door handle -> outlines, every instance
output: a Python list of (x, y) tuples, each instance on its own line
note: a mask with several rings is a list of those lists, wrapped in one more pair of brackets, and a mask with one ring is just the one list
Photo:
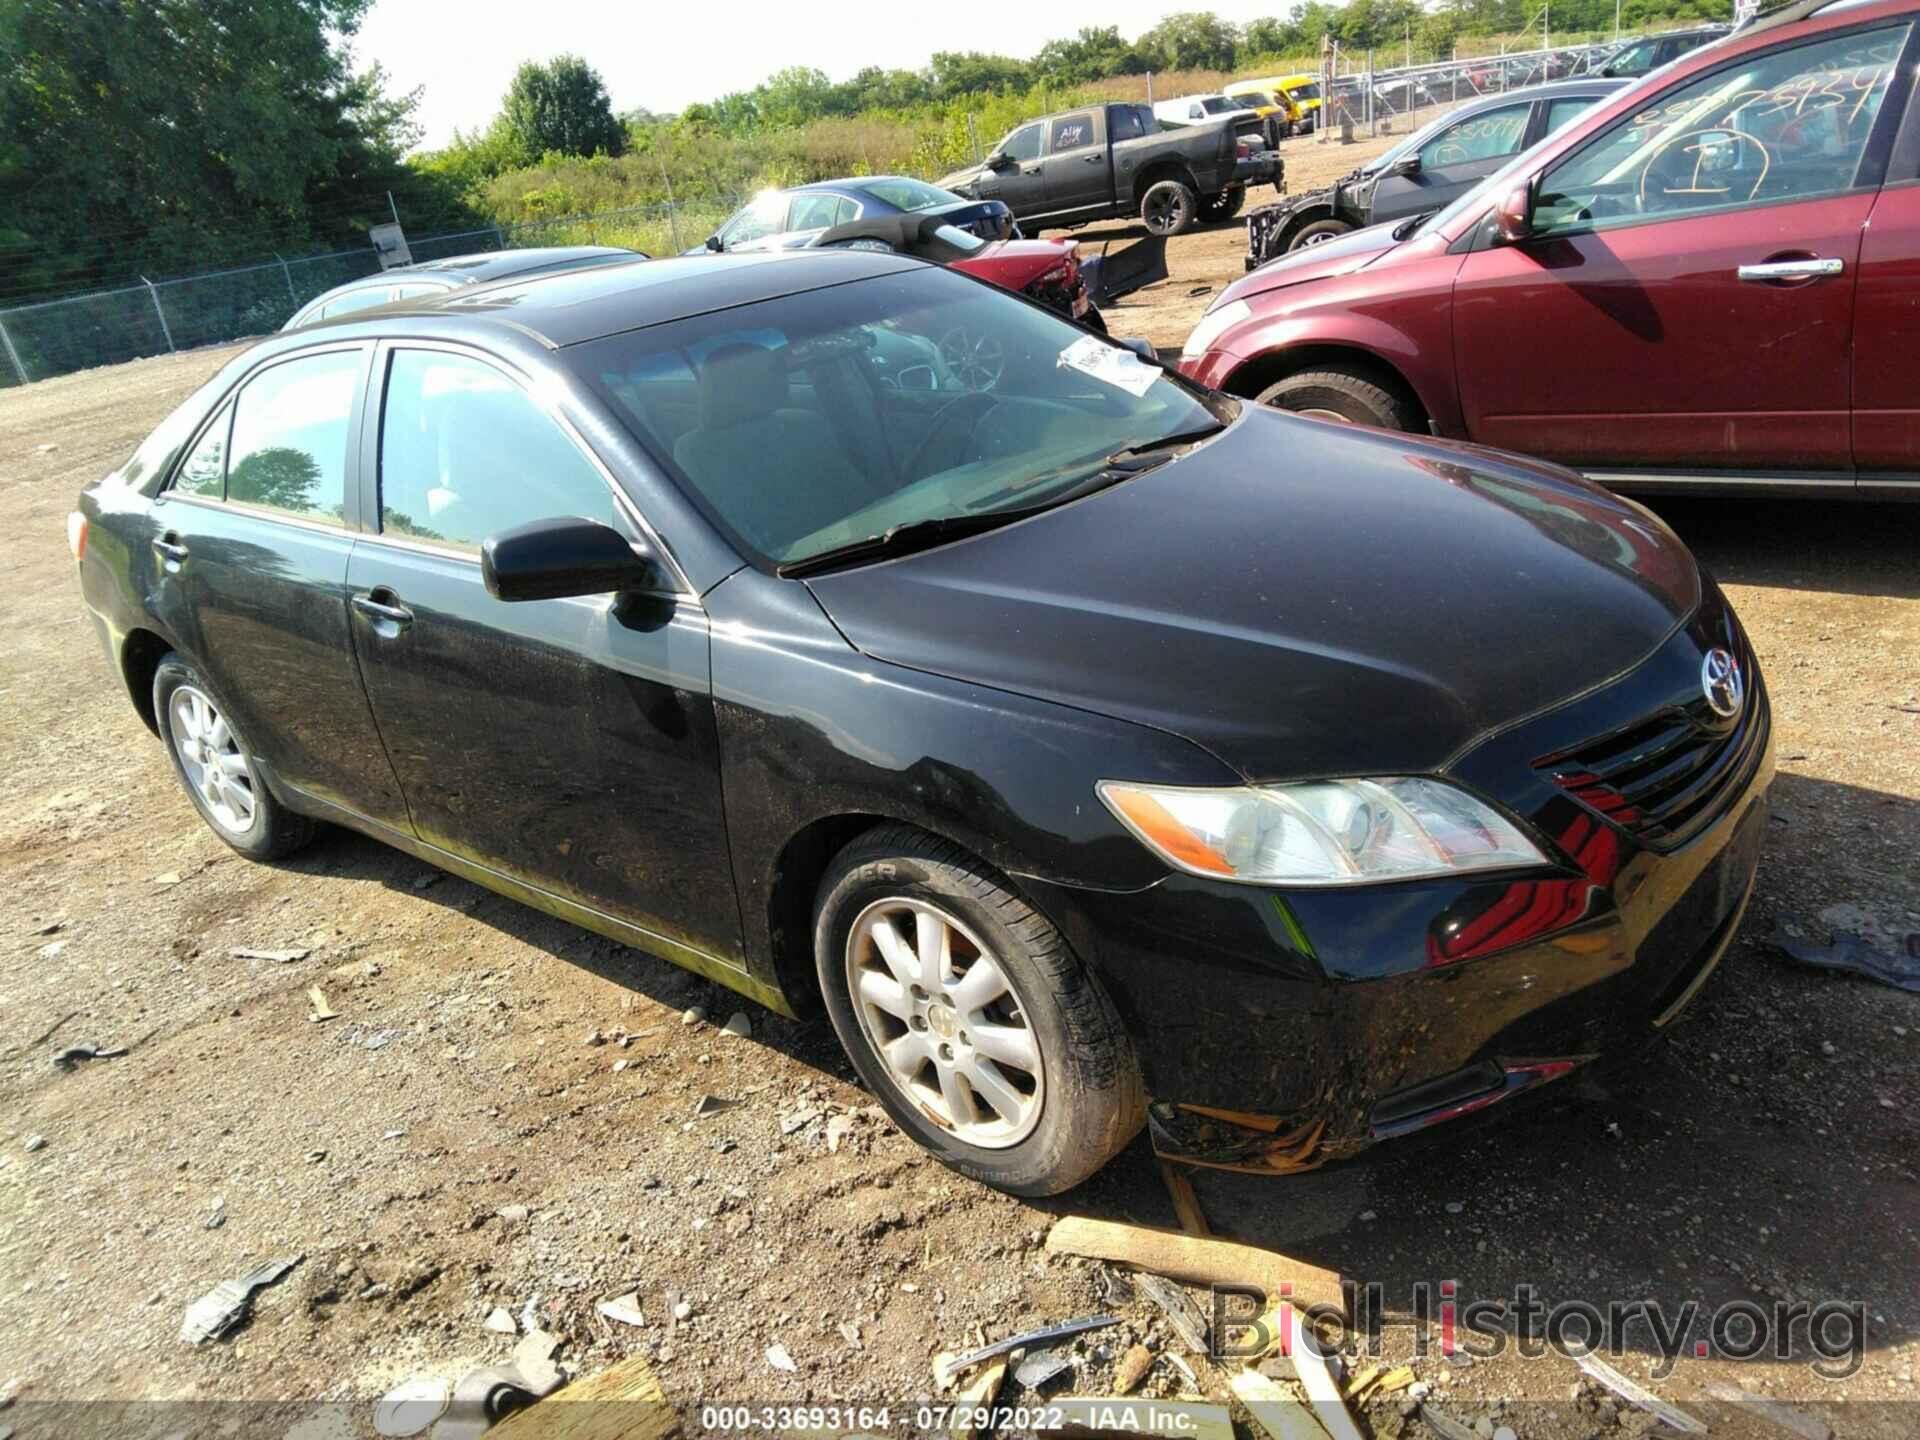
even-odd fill
[(1105, 156), (1099, 153), (1092, 153), (1083, 157), (1084, 163), (1098, 165), (1104, 162)]
[(1022, 173), (1028, 175), (1037, 175), (1041, 174), (1041, 167), (1036, 165), (1030, 168), (1023, 169)]
[(187, 559), (189, 554), (188, 548), (179, 538), (177, 532), (168, 531), (152, 542), (152, 548), (165, 562), (176, 567)]
[(1737, 279), (1748, 282), (1768, 282), (1817, 279), (1844, 273), (1844, 261), (1839, 258), (1811, 258), (1783, 260), (1738, 266)]
[(355, 609), (375, 619), (401, 627), (409, 625), (414, 618), (411, 611), (400, 605), (387, 603), (374, 597), (384, 595), (389, 600), (396, 598), (391, 591), (382, 589), (352, 597), (352, 604)]

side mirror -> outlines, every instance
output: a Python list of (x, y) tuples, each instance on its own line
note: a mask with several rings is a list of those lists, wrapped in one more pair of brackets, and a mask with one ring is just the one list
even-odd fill
[(487, 592), (499, 600), (511, 602), (583, 596), (659, 587), (661, 573), (644, 543), (631, 541), (607, 524), (579, 517), (562, 517), (532, 522), (490, 536), (481, 544), (482, 576)]
[(1117, 341), (1121, 346), (1135, 353), (1148, 362), (1158, 363), (1157, 350), (1150, 340), (1140, 337), (1121, 338)]
[(1532, 210), (1532, 181), (1513, 186), (1503, 197), (1496, 208), (1496, 220), (1501, 239), (1510, 244), (1522, 242), (1533, 234)]
[(1397, 176), (1410, 178), (1419, 174), (1422, 169), (1422, 163), (1418, 152), (1410, 152), (1395, 161), (1390, 168), (1390, 173)]
[(990, 170), (997, 171), (1009, 168), (1013, 162), (1003, 152), (996, 150), (988, 155), (983, 163)]
[(708, 236), (704, 243), (708, 250), (714, 252), (721, 252), (724, 247), (720, 236), (716, 233)]

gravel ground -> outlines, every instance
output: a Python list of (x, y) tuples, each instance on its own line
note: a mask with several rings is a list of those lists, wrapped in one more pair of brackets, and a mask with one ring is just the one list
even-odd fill
[[(21, 1439), (58, 1429), (42, 1401), (278, 1401), (274, 1424), (335, 1401), (334, 1432), (368, 1428), (372, 1400), (398, 1380), (505, 1360), (515, 1340), (483, 1325), (492, 1310), (533, 1308), (578, 1373), (643, 1352), (679, 1401), (903, 1400), (932, 1393), (930, 1355), (1109, 1307), (1094, 1270), (1038, 1248), (1053, 1216), (1069, 1212), (1171, 1225), (1172, 1208), (1144, 1142), (1060, 1202), (1018, 1202), (949, 1175), (876, 1117), (826, 1031), (755, 1011), (702, 981), (345, 833), (276, 868), (238, 860), (200, 825), (84, 624), (61, 531), (71, 501), (232, 351), (208, 349), (0, 393), (0, 479), (24, 523), (0, 560), (9, 619), (0, 648), (0, 1386)], [(1772, 684), (1782, 764), (1759, 887), (1741, 938), (1685, 1022), (1647, 1052), (1498, 1123), (1291, 1180), (1195, 1175), (1214, 1228), (1380, 1285), (1385, 1357), (1411, 1357), (1422, 1287), (1455, 1281), (1461, 1305), (1533, 1286), (1546, 1302), (1658, 1300), (1670, 1313), (1731, 1303), (1860, 1302), (1863, 1357), (1844, 1379), (1816, 1376), (1803, 1339), (1792, 1359), (1686, 1358), (1656, 1380), (1647, 1328), (1628, 1327), (1618, 1367), (1731, 1434), (1786, 1434), (1708, 1393), (1726, 1384), (1796, 1403), (1848, 1436), (1916, 1433), (1919, 996), (1788, 967), (1767, 940), (1777, 923), (1861, 929), (1887, 944), (1920, 926), (1920, 509), (1723, 500), (1660, 507), (1727, 586)], [(1524, 1355), (1510, 1343), (1468, 1367), (1415, 1358), (1431, 1409), (1533, 1438), (1640, 1433), (1651, 1418), (1603, 1400), (1563, 1355)], [(1113, 328), (1175, 347), (1207, 298), (1240, 272), (1237, 225), (1175, 241), (1170, 283), (1117, 312)], [(177, 1338), (184, 1308), (213, 1284), (273, 1254), (305, 1257), (228, 1340), (190, 1349)], [(1137, 1301), (1118, 1305), (1125, 1324), (1078, 1343), (1081, 1392), (1098, 1394), (1132, 1341), (1177, 1353), (1165, 1324)], [(1365, 1411), (1374, 1435), (1423, 1434), (1400, 1392)], [(126, 1055), (58, 1072), (50, 1055), (81, 1041), (129, 1047)], [(637, 1290), (646, 1326), (599, 1319), (596, 1300)], [(158, 1411), (114, 1410), (131, 1433), (161, 1433)], [(1327, 146), (1310, 159), (1337, 172), (1363, 151)], [(1167, 1394), (1186, 1385), (1162, 1359), (1147, 1388)], [(1200, 1390), (1222, 1394), (1222, 1371), (1194, 1357)], [(751, 1012), (750, 1039), (718, 1031), (735, 1009)], [(291, 962), (235, 957), (244, 948), (304, 952)], [(309, 1020), (314, 985), (339, 1018)], [(706, 1094), (739, 1104), (698, 1119)]]

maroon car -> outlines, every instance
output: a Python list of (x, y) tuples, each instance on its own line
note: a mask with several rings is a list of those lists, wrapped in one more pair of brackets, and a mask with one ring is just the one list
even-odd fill
[(1327, 418), (1466, 439), (1548, 457), (1621, 489), (1700, 490), (1747, 486), (1773, 493), (1920, 494), (1920, 390), (1912, 383), (1920, 329), (1920, 107), (1910, 96), (1920, 51), (1920, 0), (1809, 0), (1699, 50), (1603, 104), (1428, 220), (1373, 227), (1266, 265), (1227, 288), (1194, 329), (1180, 361), (1184, 374), (1232, 393)]

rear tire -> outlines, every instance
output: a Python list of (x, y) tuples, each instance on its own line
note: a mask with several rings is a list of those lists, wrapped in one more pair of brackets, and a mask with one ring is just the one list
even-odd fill
[[(1128, 1144), (1145, 1120), (1144, 1090), (1133, 1048), (1110, 1003), (1052, 924), (1021, 901), (988, 868), (954, 844), (904, 825), (887, 825), (859, 837), (835, 858), (822, 881), (815, 911), (814, 944), (822, 992), (835, 1030), (858, 1073), (901, 1129), (949, 1167), (984, 1184), (1026, 1197), (1057, 1194), (1082, 1182)], [(922, 946), (937, 963), (922, 968)]]
[(318, 832), (317, 823), (282, 806), (262, 781), (249, 746), (232, 721), (230, 709), (192, 666), (176, 653), (169, 653), (158, 663), (152, 689), (155, 718), (178, 780), (211, 830), (240, 855), (263, 861), (280, 859), (308, 845)]
[(1424, 429), (1417, 408), (1360, 371), (1341, 367), (1325, 367), (1293, 374), (1259, 392), (1257, 403), (1323, 419), (1416, 433)]
[(1151, 235), (1172, 236), (1184, 233), (1194, 224), (1198, 208), (1195, 192), (1185, 183), (1175, 180), (1163, 180), (1149, 187), (1141, 199), (1141, 220)]
[(1350, 223), (1336, 219), (1324, 219), (1303, 226), (1294, 236), (1289, 245), (1289, 251), (1298, 250), (1329, 241), (1351, 232), (1354, 228)]
[(1199, 213), (1201, 219), (1210, 223), (1218, 223), (1230, 220), (1240, 212), (1246, 200), (1246, 186), (1236, 185), (1218, 195), (1209, 198), (1201, 203)]

